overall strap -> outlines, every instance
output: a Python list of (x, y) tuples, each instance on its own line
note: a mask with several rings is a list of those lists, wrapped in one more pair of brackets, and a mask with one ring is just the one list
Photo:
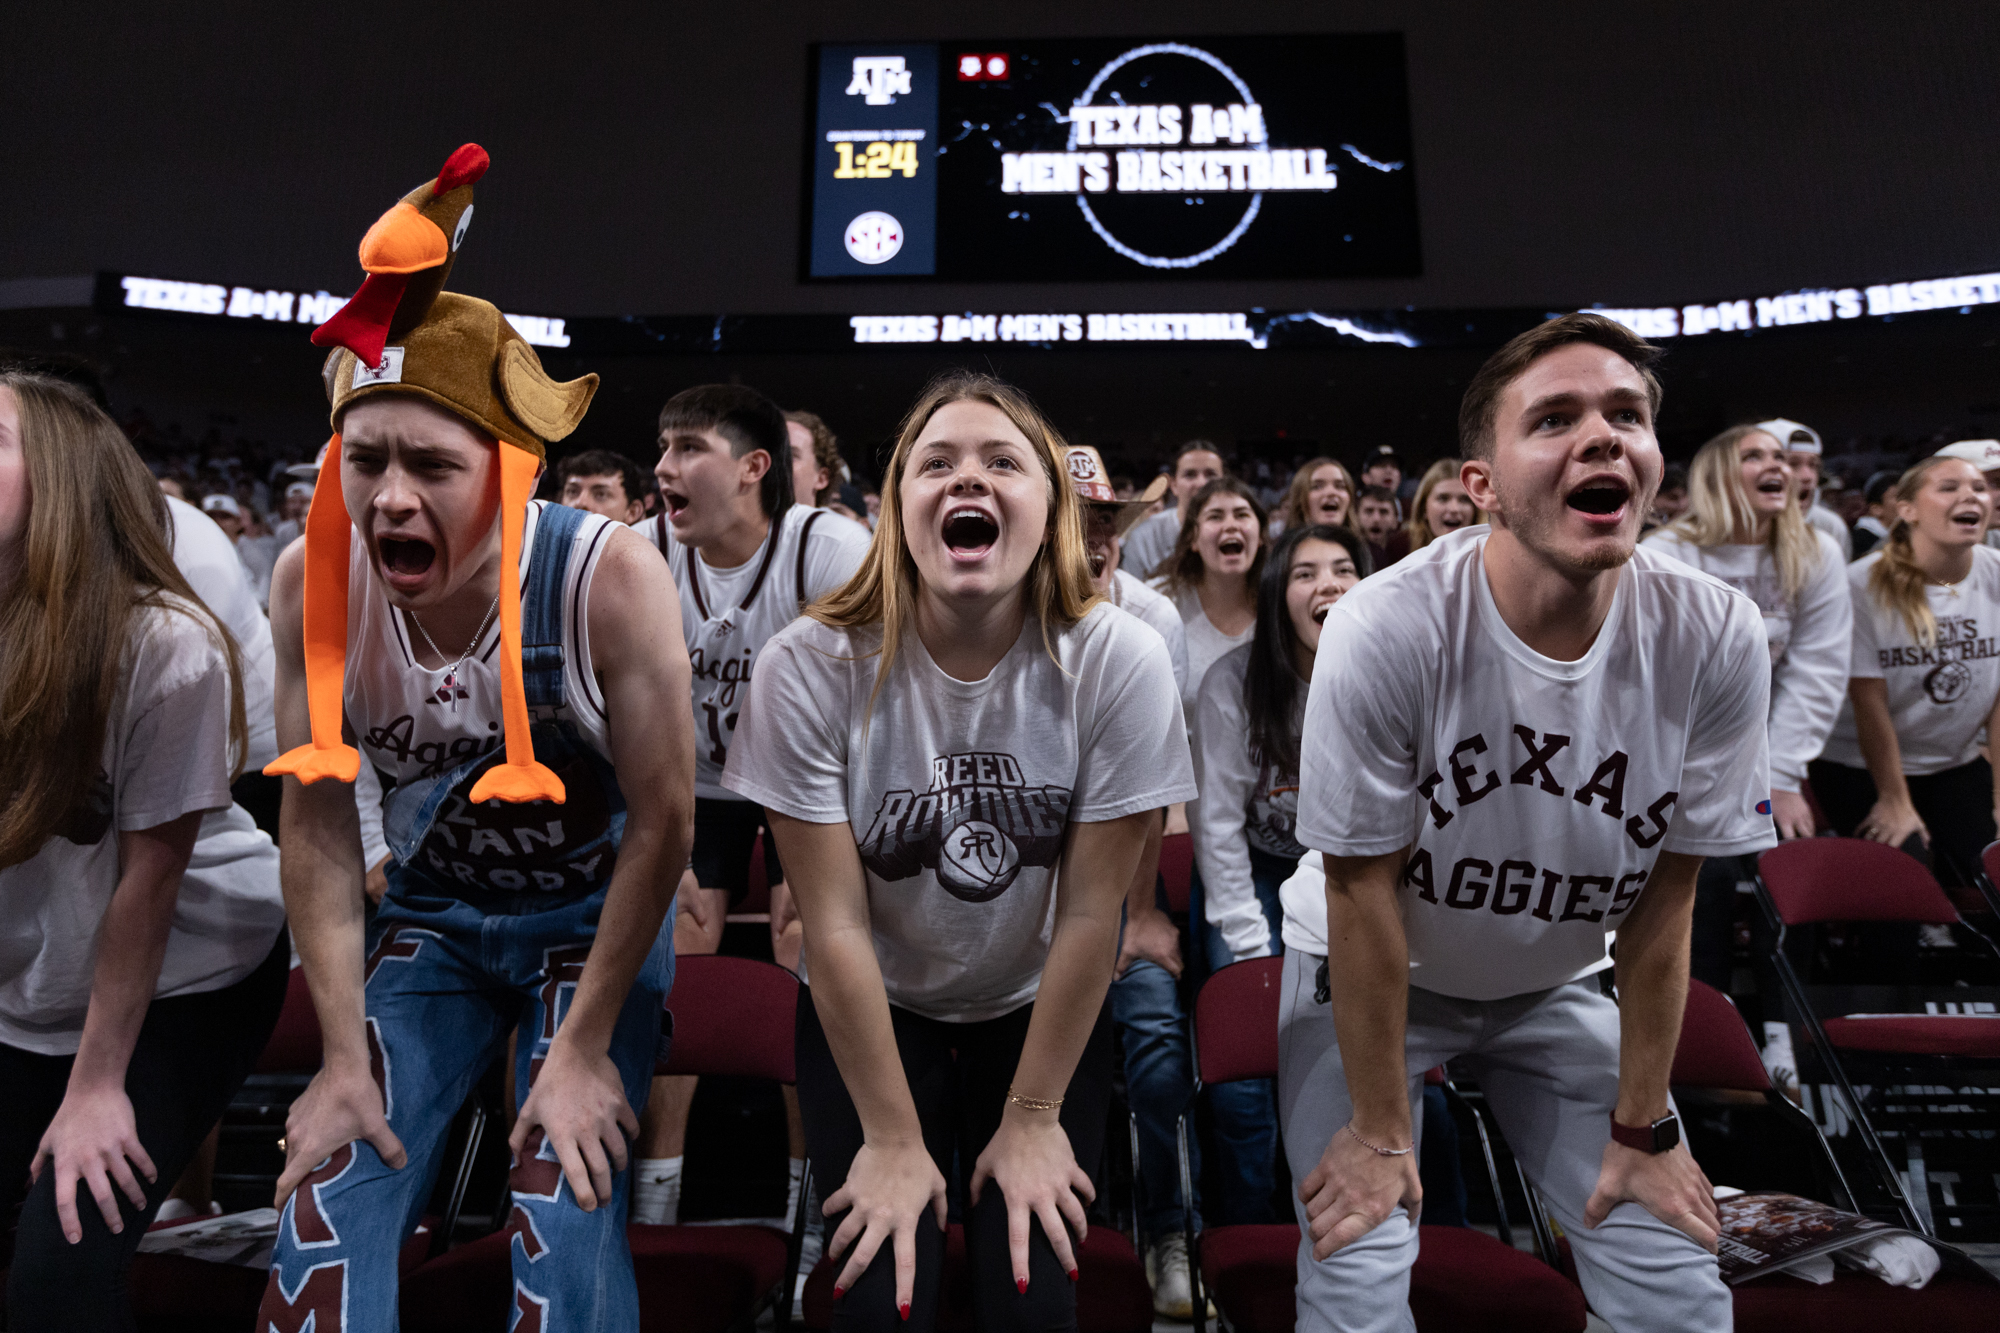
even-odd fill
[(563, 591), (576, 533), (585, 521), (585, 511), (553, 503), (543, 503), (538, 517), (525, 588), (522, 597), (522, 662), (526, 703), (531, 707), (560, 707), (564, 702)]
[(814, 526), (825, 511), (815, 509), (804, 522), (801, 529), (796, 556), (795, 575), (795, 590), (801, 612), (807, 603), (806, 586), (806, 560), (810, 534)]

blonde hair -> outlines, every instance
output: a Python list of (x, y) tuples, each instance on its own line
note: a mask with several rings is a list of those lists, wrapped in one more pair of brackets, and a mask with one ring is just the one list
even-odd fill
[[(1743, 487), (1738, 450), (1743, 439), (1758, 434), (1771, 438), (1769, 432), (1753, 425), (1738, 425), (1722, 432), (1700, 447), (1688, 469), (1689, 510), (1668, 529), (1702, 548), (1736, 543), (1742, 532), (1755, 532), (1758, 518)], [(1785, 507), (1774, 515), (1764, 544), (1771, 550), (1783, 594), (1788, 601), (1795, 601), (1808, 578), (1816, 571), (1823, 555), (1814, 530), (1804, 517), (1787, 471)], [(1782, 450), (1782, 443), (1773, 439), (1774, 446)]]
[[(1411, 516), (1404, 524), (1411, 552), (1434, 542), (1440, 534), (1433, 531), (1428, 522), (1427, 506), (1429, 498), (1438, 485), (1447, 480), (1456, 480), (1460, 474), (1462, 460), (1455, 458), (1443, 458), (1432, 464), (1423, 475), (1412, 504)], [(1475, 505), (1474, 514), (1479, 513)]]
[(18, 404), (21, 443), (31, 496), (21, 567), (0, 606), (0, 757), (0, 868), (27, 861), (89, 797), (121, 678), (134, 610), (149, 606), (191, 614), (224, 650), (230, 689), (229, 735), (232, 769), (246, 750), (241, 660), (234, 640), (193, 591), (173, 562), (166, 499), (116, 424), (80, 391), (66, 382), (30, 373), (0, 372), (0, 388), (12, 390)]
[(961, 401), (982, 402), (1003, 412), (1027, 440), (1043, 467), (1050, 498), (1048, 530), (1024, 581), (1029, 612), (1040, 621), (1046, 651), (1055, 660), (1054, 632), (1078, 623), (1097, 601), (1084, 542), (1082, 508), (1067, 474), (1067, 444), (1024, 392), (992, 376), (960, 369), (937, 377), (921, 394), (904, 419), (880, 487), (880, 508), (872, 543), (858, 570), (845, 585), (806, 607), (805, 614), (833, 628), (856, 629), (880, 625), (882, 636), (870, 714), (914, 612), (920, 578), (902, 527), (900, 485), (908, 457), (931, 417), (944, 406)]
[[(1881, 556), (1869, 573), (1868, 592), (1881, 606), (1898, 614), (1920, 646), (1928, 648), (1935, 644), (1937, 625), (1927, 594), (1927, 576), (1916, 562), (1911, 537), (1912, 523), (1898, 517), (1891, 523), (1889, 534), (1880, 547)], [(1904, 471), (1884, 499), (1896, 504), (1914, 503), (1930, 473), (1945, 462), (1961, 461), (1934, 455), (1921, 461)]]
[(1319, 521), (1308, 516), (1305, 511), (1314, 474), (1329, 465), (1337, 471), (1348, 492), (1348, 505), (1341, 525), (1359, 535), (1358, 508), (1360, 489), (1347, 469), (1336, 459), (1322, 456), (1313, 459), (1298, 468), (1278, 509), (1278, 517), (1284, 528), (1304, 526)]

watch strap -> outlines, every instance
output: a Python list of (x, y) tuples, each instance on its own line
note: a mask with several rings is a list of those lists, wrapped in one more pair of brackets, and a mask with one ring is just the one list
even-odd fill
[(1650, 1154), (1656, 1154), (1667, 1151), (1678, 1145), (1680, 1139), (1678, 1119), (1672, 1113), (1644, 1127), (1629, 1127), (1617, 1121), (1614, 1114), (1610, 1118), (1611, 1136), (1614, 1141), (1625, 1147)]

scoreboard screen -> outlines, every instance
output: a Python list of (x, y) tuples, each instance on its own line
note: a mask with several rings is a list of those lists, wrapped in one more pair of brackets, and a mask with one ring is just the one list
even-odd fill
[(816, 48), (805, 270), (810, 278), (932, 278), (962, 281), (1122, 280), (1143, 277), (1302, 278), (1415, 275), (1421, 264), (1401, 34), (1164, 40), (828, 44)]

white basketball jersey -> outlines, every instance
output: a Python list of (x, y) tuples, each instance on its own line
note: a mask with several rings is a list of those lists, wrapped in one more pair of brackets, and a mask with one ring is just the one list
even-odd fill
[(664, 512), (642, 521), (637, 528), (666, 556), (680, 594), (682, 623), (693, 676), (693, 711), (696, 740), (696, 796), (706, 799), (744, 800), (721, 785), (722, 773), (755, 658), (770, 638), (797, 618), (805, 604), (848, 581), (868, 548), (868, 531), (826, 511), (795, 505), (774, 524), (756, 555), (737, 569), (716, 571), (691, 548), (678, 541)]
[[(497, 614), (456, 674), (457, 688), (443, 689), (446, 672), (418, 666), (405, 616), (390, 604), (358, 533), (351, 542), (349, 643), (345, 677), (345, 712), (363, 756), (395, 784), (435, 777), (503, 746)], [(576, 532), (563, 587), (564, 706), (530, 710), (535, 720), (567, 720), (595, 751), (610, 760), (605, 702), (593, 672), (587, 632), (587, 601), (590, 582), (614, 524), (598, 515), (586, 515)], [(540, 515), (549, 502), (537, 501), (528, 505), (519, 573), (524, 593)], [(450, 654), (464, 649), (464, 643), (436, 645)]]

